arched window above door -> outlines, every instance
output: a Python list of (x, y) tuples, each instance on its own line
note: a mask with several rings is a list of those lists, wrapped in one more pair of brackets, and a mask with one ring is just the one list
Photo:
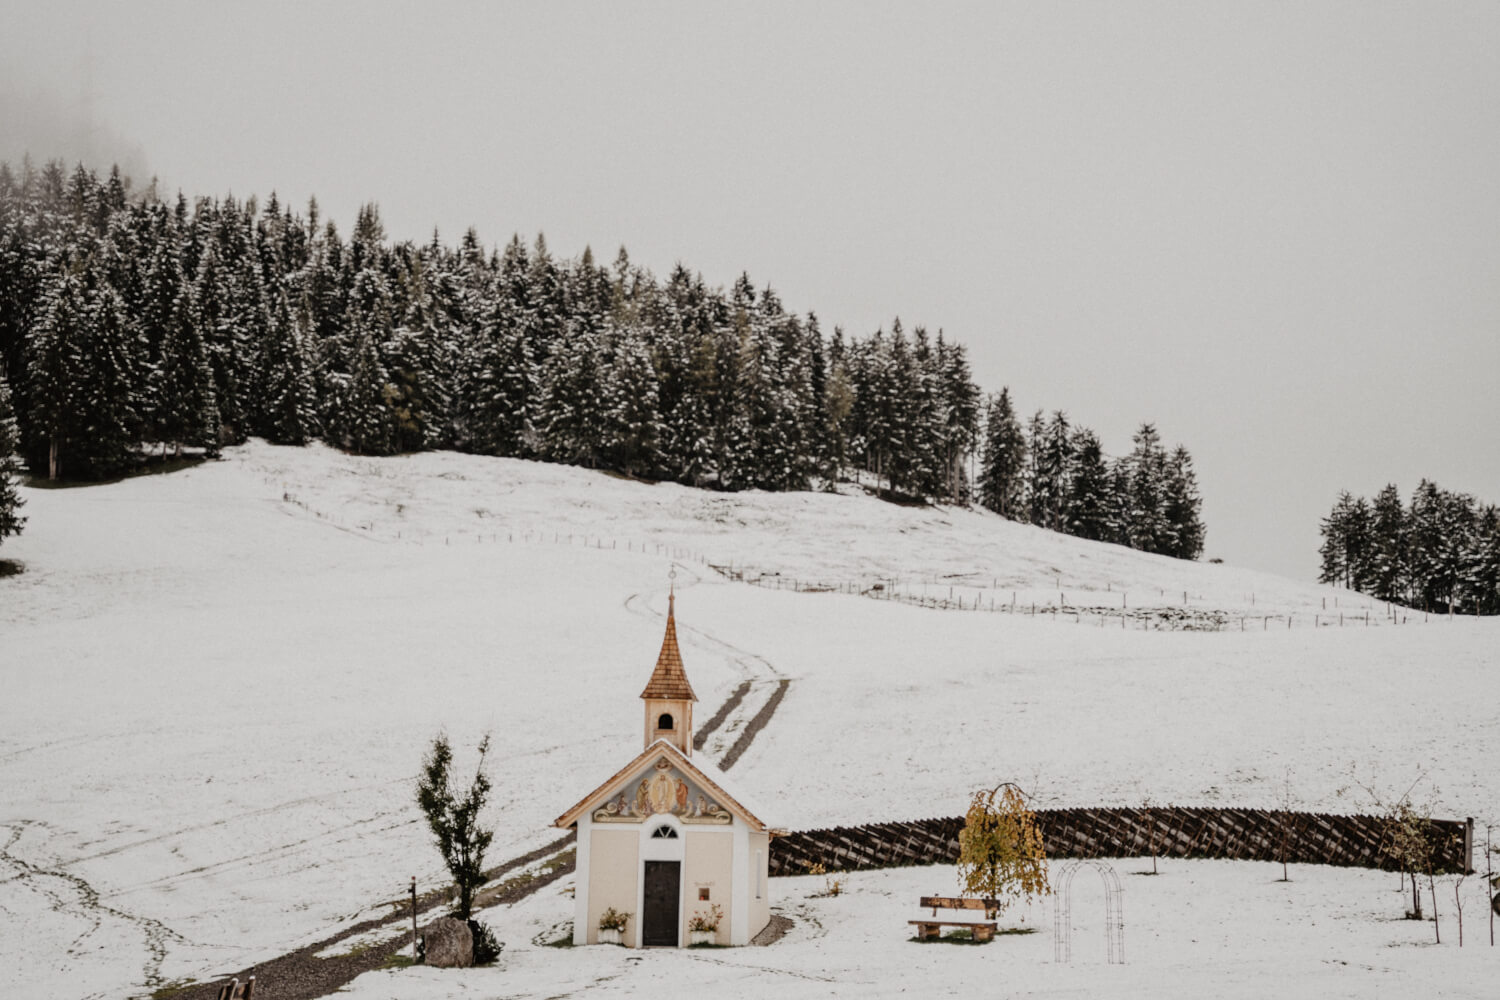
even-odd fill
[(652, 839), (678, 839), (678, 833), (675, 827), (670, 824), (661, 824), (651, 835)]

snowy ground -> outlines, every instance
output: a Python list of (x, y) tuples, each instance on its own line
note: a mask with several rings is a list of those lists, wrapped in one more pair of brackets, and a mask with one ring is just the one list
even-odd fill
[(1465, 948), (1458, 949), (1452, 895), (1441, 897), (1444, 945), (1434, 945), (1433, 924), (1401, 919), (1403, 896), (1388, 873), (1293, 865), (1289, 884), (1280, 882), (1280, 866), (1229, 862), (1166, 862), (1156, 878), (1132, 874), (1150, 868), (1149, 858), (1114, 862), (1122, 884), (1124, 965), (1106, 964), (1103, 880), (1082, 870), (1071, 884), (1072, 962), (1056, 962), (1053, 899), (1002, 914), (1001, 928), (1032, 929), (1029, 935), (1002, 935), (986, 945), (914, 942), (908, 920), (925, 915), (914, 906), (922, 895), (954, 892), (953, 868), (945, 866), (854, 874), (838, 897), (823, 896), (823, 879), (776, 879), (777, 910), (796, 922), (784, 940), (765, 948), (635, 952), (612, 946), (547, 948), (571, 913), (571, 901), (559, 891), (507, 911), (491, 910), (482, 915), (509, 944), (496, 967), (459, 972), (419, 967), (365, 975), (350, 986), (351, 1000), (445, 1000), (450, 997), (659, 996), (889, 997), (893, 996), (1206, 997), (1262, 1000), (1266, 997), (1492, 997), (1500, 950), (1489, 948), (1482, 894), (1472, 878), (1465, 883)]
[[(138, 996), (165, 982), (242, 968), (380, 911), (414, 873), (425, 887), (442, 881), (409, 793), (424, 741), (443, 726), (462, 748), (492, 731), (497, 862), (552, 839), (549, 821), (638, 749), (638, 695), (659, 645), (668, 569), (677, 555), (680, 633), (703, 719), (744, 679), (753, 693), (706, 750), (720, 755), (780, 676), (793, 682), (776, 715), (732, 773), (756, 798), (781, 805), (772, 823), (790, 828), (959, 813), (970, 789), (1009, 777), (1034, 786), (1047, 804), (1272, 804), (1289, 789), (1300, 807), (1358, 811), (1369, 806), (1355, 779), (1398, 793), (1423, 768), (1422, 794), (1448, 816), (1496, 816), (1500, 623), (1463, 621), (1311, 629), (1311, 615), (1367, 604), (1355, 595), (1228, 567), (1187, 564), (1070, 539), (966, 511), (905, 509), (853, 495), (711, 495), (568, 468), (443, 454), (377, 461), (255, 444), (207, 467), (104, 486), (27, 492), (30, 531), (2, 550), (28, 571), (0, 581), (0, 963), (22, 997)], [(605, 976), (704, 976), (743, 991), (744, 964), (790, 963), (813, 992), (870, 964), (892, 926), (877, 899), (948, 888), (927, 872), (857, 876), (855, 896), (795, 905), (836, 908), (821, 938), (810, 919), (774, 949), (632, 959), (611, 950), (516, 949), (537, 932), (514, 932), (505, 968), (532, 987), (491, 986), (485, 969), (455, 980), (498, 995), (565, 991)], [(796, 594), (724, 581), (706, 562), (791, 577), (946, 589), (946, 579), (1043, 600), (1056, 586), (1100, 595), (1145, 594), (1235, 613), (1289, 612), (1310, 620), (1290, 630), (1180, 634), (1004, 615), (934, 611), (844, 594)], [(1262, 927), (1244, 947), (1178, 951), (1184, 898), (1149, 899), (1167, 880), (1128, 880), (1127, 921), (1165, 936), (1164, 958), (1114, 971), (1125, 993), (1183, 961), (1238, 988), (1281, 948)], [(1351, 965), (1392, 966), (1416, 983), (1458, 961), (1367, 935), (1363, 913), (1398, 905), (1360, 902), (1367, 872), (1307, 871), (1326, 896), (1301, 915), (1334, 929)], [(895, 948), (882, 984), (976, 986), (965, 964), (1050, 945), (1044, 933), (974, 948)], [(1011, 964), (1037, 992), (1099, 989), (1027, 958)], [(1248, 904), (1206, 864), (1189, 865), (1204, 900), (1228, 913)], [(528, 926), (566, 911), (552, 890), (505, 915)], [(402, 990), (432, 973), (367, 976), (355, 991)]]

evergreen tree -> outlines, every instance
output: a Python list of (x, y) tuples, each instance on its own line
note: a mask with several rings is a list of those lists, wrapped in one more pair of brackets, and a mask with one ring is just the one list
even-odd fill
[(1366, 585), (1370, 594), (1384, 601), (1395, 602), (1404, 600), (1407, 577), (1406, 534), (1407, 530), (1405, 510), (1399, 492), (1394, 484), (1389, 484), (1377, 494), (1373, 504), (1370, 544)]
[(1041, 432), (1041, 440), (1033, 446), (1038, 448), (1033, 483), (1034, 499), (1033, 522), (1055, 531), (1065, 531), (1070, 520), (1068, 505), (1074, 462), (1072, 430), (1065, 413), (1056, 410)]
[(1025, 520), (1023, 502), (1028, 450), (1024, 433), (1017, 418), (1006, 387), (989, 401), (987, 408), (985, 444), (981, 465), (979, 500), (983, 506), (1013, 520)]
[(1144, 551), (1160, 554), (1169, 554), (1171, 550), (1171, 528), (1167, 516), (1167, 495), (1168, 483), (1167, 460), (1154, 424), (1143, 423), (1134, 436), (1134, 448), (1129, 458), (1129, 497), (1127, 533), (1131, 547)]
[(602, 451), (607, 464), (630, 475), (649, 474), (654, 468), (660, 435), (660, 422), (657, 407), (658, 396), (656, 375), (642, 329), (633, 323), (617, 327), (610, 321), (605, 328), (611, 356), (604, 384), (605, 403)]
[(1072, 474), (1069, 482), (1067, 503), (1068, 519), (1065, 529), (1068, 533), (1090, 540), (1108, 540), (1110, 536), (1110, 471), (1099, 440), (1095, 432), (1083, 427), (1078, 427), (1073, 430), (1072, 451)]
[(941, 373), (943, 426), (941, 434), (946, 495), (952, 502), (967, 502), (971, 487), (964, 466), (974, 452), (978, 443), (981, 393), (978, 386), (973, 382), (965, 348), (960, 344), (946, 344), (940, 330), (938, 338), (938, 362)]
[(1320, 530), (1323, 540), (1320, 549), (1321, 565), (1319, 583), (1343, 585), (1349, 574), (1347, 554), (1347, 526), (1354, 499), (1348, 491), (1341, 491), (1330, 514), (1321, 523)]
[(20, 442), (19, 430), (14, 415), (9, 388), (4, 375), (0, 373), (0, 543), (8, 536), (20, 534), (27, 520), (18, 513), (24, 503), (17, 490), (20, 465), (17, 454)]
[(72, 255), (60, 267), (43, 294), (41, 317), (31, 339), (27, 370), (34, 442), (29, 451), (44, 455), (50, 478), (57, 479), (66, 471), (75, 476), (105, 476), (123, 469), (134, 457), (132, 430), (137, 421), (131, 387), (136, 382), (123, 306), (117, 294), (102, 282), (96, 258)]
[(1467, 611), (1477, 615), (1500, 615), (1500, 508), (1490, 504), (1479, 512), (1464, 548), (1462, 577), (1460, 585)]
[(1447, 612), (1456, 598), (1464, 562), (1464, 543), (1475, 519), (1474, 498), (1441, 490), (1436, 484), (1423, 479), (1411, 499), (1409, 519), (1409, 565), (1414, 588), (1413, 598), (1421, 608)]
[(1166, 471), (1165, 514), (1170, 542), (1168, 554), (1180, 559), (1197, 560), (1202, 554), (1205, 534), (1200, 514), (1201, 503), (1191, 457), (1184, 447), (1178, 445), (1168, 460)]
[(211, 454), (218, 450), (220, 431), (213, 376), (198, 326), (194, 322), (189, 288), (182, 286), (167, 321), (161, 346), (161, 357), (148, 382), (153, 408), (153, 430), (164, 446), (171, 442), (179, 455), (183, 445), (205, 448)]
[(525, 457), (535, 454), (541, 446), (536, 425), (536, 415), (541, 404), (537, 370), (525, 339), (525, 329), (515, 313), (515, 307), (508, 297), (496, 296), (488, 303), (487, 311), (460, 356), (455, 406), (458, 446), (478, 454)]
[(397, 440), (396, 422), (390, 403), (394, 390), (390, 385), (386, 370), (380, 356), (376, 334), (371, 329), (358, 330), (358, 339), (351, 374), (341, 377), (342, 389), (335, 412), (336, 418), (329, 430), (336, 445), (356, 454), (371, 455), (389, 455), (395, 452)]
[(554, 345), (543, 366), (538, 423), (541, 431), (541, 446), (544, 456), (551, 460), (593, 468), (598, 466), (602, 447), (601, 431), (604, 424), (601, 346), (596, 332), (585, 326), (570, 331)]
[(310, 325), (309, 310), (305, 307), (294, 317), (285, 291), (277, 294), (269, 319), (262, 354), (263, 385), (261, 392), (259, 433), (274, 444), (303, 445), (319, 432), (314, 382), (306, 347), (306, 332)]
[(1025, 520), (1029, 523), (1043, 526), (1047, 524), (1053, 498), (1053, 484), (1048, 476), (1048, 467), (1045, 454), (1046, 442), (1046, 421), (1043, 409), (1037, 409), (1028, 422), (1026, 429), (1029, 461), (1027, 467), (1025, 484), (1026, 490)]
[[(393, 403), (398, 394), (390, 379), (381, 350), (391, 338), (393, 330), (389, 287), (384, 277), (374, 266), (359, 271), (350, 293), (344, 324), (346, 336), (352, 338), (354, 351), (348, 374), (338, 373), (333, 376), (331, 406), (323, 421), (333, 444), (358, 454), (385, 455), (395, 453), (399, 440)], [(366, 217), (367, 230), (372, 223)]]
[(847, 361), (843, 331), (836, 327), (828, 351), (828, 375), (824, 383), (821, 407), (823, 451), (827, 463), (825, 475), (831, 481), (841, 477), (850, 460), (850, 442), (851, 420), (855, 405), (855, 388)]

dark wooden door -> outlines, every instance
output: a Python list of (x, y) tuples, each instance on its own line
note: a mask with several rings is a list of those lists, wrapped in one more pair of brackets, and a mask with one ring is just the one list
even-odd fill
[(642, 946), (676, 946), (679, 942), (680, 861), (645, 861), (644, 866), (644, 909), (642, 925)]

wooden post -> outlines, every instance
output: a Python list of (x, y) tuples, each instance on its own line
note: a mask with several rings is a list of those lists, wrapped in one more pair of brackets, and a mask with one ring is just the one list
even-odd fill
[(412, 926), (412, 959), (414, 963), (418, 960), (417, 902), (415, 876), (412, 876), (410, 884)]

